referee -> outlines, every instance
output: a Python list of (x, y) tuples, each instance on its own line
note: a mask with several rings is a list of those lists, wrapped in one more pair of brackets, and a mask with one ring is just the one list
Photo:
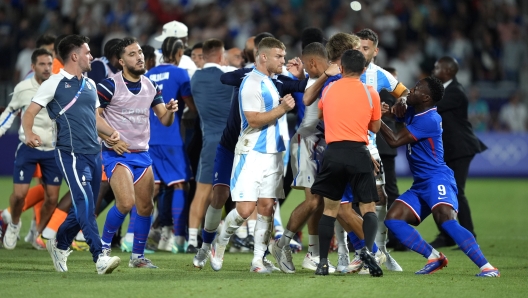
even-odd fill
[(328, 146), (324, 154), (322, 168), (312, 187), (312, 193), (324, 196), (324, 211), (319, 224), (320, 260), (315, 275), (328, 275), (328, 253), (331, 239), (334, 233), (334, 224), (347, 183), (352, 187), (355, 201), (359, 203), (359, 207), (364, 220), (363, 225), (366, 247), (362, 249), (360, 256), (372, 276), (382, 276), (383, 272), (370, 252), (374, 243), (378, 224), (375, 209), (375, 203), (378, 199), (374, 174), (374, 169), (367, 146), (368, 142), (367, 131), (369, 130), (375, 133), (380, 129), (381, 119), (380, 97), (374, 88), (361, 83), (360, 77), (366, 68), (366, 61), (364, 55), (356, 50), (347, 50), (341, 57), (341, 68), (342, 78), (326, 87), (318, 104), (320, 111), (319, 116), (325, 120), (325, 138)]

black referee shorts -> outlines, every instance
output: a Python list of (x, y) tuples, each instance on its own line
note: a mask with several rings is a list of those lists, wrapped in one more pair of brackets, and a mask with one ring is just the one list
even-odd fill
[(354, 197), (354, 202), (367, 203), (379, 201), (377, 193), (373, 166), (369, 151), (364, 143), (353, 142), (349, 141), (342, 141), (329, 144), (324, 154), (321, 170), (317, 176), (311, 189), (312, 194), (317, 194), (335, 201), (341, 201), (347, 184), (351, 185)]

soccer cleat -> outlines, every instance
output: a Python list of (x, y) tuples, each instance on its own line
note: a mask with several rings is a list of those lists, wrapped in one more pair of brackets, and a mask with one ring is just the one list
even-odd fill
[(221, 270), (223, 263), (223, 259), (226, 247), (226, 245), (221, 245), (214, 241), (212, 246), (211, 247), (211, 256), (210, 260), (211, 266), (214, 271), (218, 271)]
[(355, 256), (354, 258), (348, 265), (345, 269), (340, 271), (342, 273), (355, 273), (359, 271), (364, 267), (364, 263), (361, 259), (359, 255), (360, 254), (355, 254)]
[(361, 259), (368, 268), (370, 275), (374, 277), (379, 277), (383, 276), (383, 272), (381, 268), (378, 263), (378, 261), (374, 255), (369, 251), (365, 248), (364, 247), (361, 251), (360, 256)]
[(199, 249), (192, 245), (188, 245), (187, 249), (185, 250), (187, 254), (188, 253), (196, 253), (200, 250)]
[(46, 248), (45, 244), (41, 239), (40, 243), (38, 240), (42, 237), (40, 234), (35, 234), (33, 239), (31, 241), (32, 246), (36, 249), (39, 250), (45, 250)]
[(231, 241), (234, 248), (241, 249), (246, 248), (252, 251), (254, 248), (254, 237), (251, 235), (246, 236), (248, 237), (242, 238), (238, 237), (236, 234), (232, 236)]
[(328, 259), (323, 259), (318, 265), (316, 271), (315, 270), (315, 275), (320, 275), (324, 276), (329, 274), (329, 266), (327, 260)]
[(258, 273), (263, 274), (270, 274), (274, 271), (272, 270), (274, 269), (267, 267), (264, 263), (262, 259), (260, 260), (252, 261), (251, 266), (250, 272)]
[(498, 269), (496, 268), (492, 268), (494, 269), (484, 269), (478, 274), (475, 275), (478, 277), (500, 277), (500, 273)]
[(292, 257), (291, 254), (292, 252), (290, 246), (285, 246), (281, 249), (278, 245), (278, 241), (275, 241), (273, 245), (272, 246), (271, 252), (275, 259), (279, 267), (283, 272), (291, 274), (291, 273), (295, 273), (295, 267), (292, 261)]
[(154, 269), (158, 269), (158, 267), (153, 264), (149, 259), (143, 257), (141, 258), (132, 258), (131, 256), (129, 263), (129, 267), (132, 268), (143, 268)]
[(8, 249), (9, 250), (13, 250), (16, 246), (20, 231), (22, 224), (21, 220), (18, 225), (15, 225), (11, 223), (8, 224), (5, 233), (3, 241), (4, 248)]
[[(350, 258), (348, 253), (343, 254), (339, 254), (338, 252), (338, 265), (336, 270), (339, 272), (341, 272), (346, 269), (350, 262)], [(331, 271), (330, 273), (332, 273)]]
[(47, 243), (47, 249), (50, 254), (51, 257), (54, 264), (55, 270), (59, 272), (66, 272), (68, 271), (67, 266), (67, 260), (68, 256), (72, 253), (72, 249), (62, 250), (57, 248), (56, 243), (56, 239), (54, 238), (50, 239)]
[(199, 248), (193, 260), (193, 264), (195, 268), (203, 269), (203, 268), (207, 262), (207, 261), (211, 256), (211, 250), (206, 250), (202, 248)]
[(392, 271), (400, 272), (404, 270), (401, 267), (391, 255), (387, 252), (386, 254), (385, 252), (386, 260), (384, 263), (385, 267), (386, 265), (387, 270)]
[(119, 266), (120, 262), (120, 258), (116, 256), (111, 257), (110, 255), (111, 251), (110, 249), (103, 249), (102, 253), (100, 254), (96, 263), (96, 267), (98, 275), (99, 274), (110, 274), (113, 270)]
[[(133, 247), (133, 243), (131, 242), (126, 241), (125, 238), (123, 238), (121, 239), (120, 248), (122, 252), (132, 252)], [(155, 251), (145, 248), (144, 250), (144, 254), (153, 254), (154, 252)]]
[(49, 239), (45, 238), (40, 234), (35, 240), (35, 244), (42, 248), (42, 249), (46, 249), (47, 246), (46, 246)]
[[(315, 257), (310, 254), (312, 253), (307, 253), (304, 259), (302, 264), (302, 268), (314, 271), (316, 270), (320, 260), (318, 255)], [(335, 273), (336, 269), (335, 265), (334, 267), (329, 261), (328, 263), (328, 268), (329, 273)]]
[(270, 260), (268, 260), (266, 256), (263, 259), (263, 263), (265, 267), (272, 271), (281, 271), (280, 268), (276, 267)]
[(448, 260), (443, 253), (440, 253), (440, 257), (436, 259), (428, 260), (428, 263), (420, 270), (414, 273), (417, 274), (431, 274), (445, 267), (447, 267), (448, 261)]
[(89, 245), (85, 242), (83, 241), (73, 240), (72, 245), (71, 243), (71, 248), (76, 251), (89, 251), (90, 249)]

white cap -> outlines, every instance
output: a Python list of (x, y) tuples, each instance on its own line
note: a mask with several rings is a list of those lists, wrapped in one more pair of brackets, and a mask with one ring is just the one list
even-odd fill
[(176, 21), (172, 21), (167, 23), (163, 26), (163, 30), (161, 35), (156, 37), (155, 40), (162, 42), (166, 39), (164, 38), (170, 37), (183, 38), (188, 36), (188, 27), (184, 24), (180, 22)]

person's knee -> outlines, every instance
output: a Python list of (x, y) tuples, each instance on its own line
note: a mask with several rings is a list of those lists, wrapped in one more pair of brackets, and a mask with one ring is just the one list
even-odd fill
[(128, 199), (117, 200), (116, 205), (120, 212), (124, 214), (125, 214), (131, 211), (132, 207), (136, 204), (135, 203), (133, 199), (130, 199), (126, 198)]
[(379, 200), (379, 201), (375, 204), (380, 206), (387, 205), (388, 196), (387, 195), (385, 189), (383, 185), (377, 185), (377, 192)]
[(246, 205), (237, 205), (236, 209), (238, 213), (240, 216), (241, 217), (245, 219), (249, 218), (253, 212), (255, 208), (254, 206), (253, 209), (250, 205), (244, 204)]
[(452, 207), (448, 205), (438, 205), (437, 207), (433, 209), (432, 213), (435, 221), (438, 225), (442, 225), (445, 222), (451, 220), (455, 220), (456, 218), (456, 214)]
[(229, 197), (229, 187), (221, 186), (216, 186), (213, 190), (213, 197), (210, 204), (213, 208), (218, 209), (222, 208), (225, 204)]
[(187, 191), (188, 189), (188, 183), (184, 182), (180, 182), (182, 183), (177, 183), (172, 185), (172, 186), (174, 189), (175, 190), (182, 190)]
[(375, 213), (376, 211), (375, 206), (377, 205), (373, 202), (367, 203), (361, 203), (360, 201), (359, 206), (359, 208), (361, 212), (361, 215), (363, 215), (369, 212), (373, 212)]

